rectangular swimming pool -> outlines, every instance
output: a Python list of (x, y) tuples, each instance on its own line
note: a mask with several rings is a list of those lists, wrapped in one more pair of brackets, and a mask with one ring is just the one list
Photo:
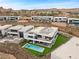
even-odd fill
[(23, 48), (26, 48), (34, 50), (38, 52), (41, 52), (41, 54), (44, 50), (44, 48), (42, 47), (31, 44), (28, 43), (24, 45)]

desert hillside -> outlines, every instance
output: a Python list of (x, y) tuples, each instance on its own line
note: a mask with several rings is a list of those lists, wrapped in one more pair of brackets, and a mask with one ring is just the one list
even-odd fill
[(47, 9), (41, 9), (27, 10), (23, 10), (25, 9), (19, 10), (13, 10), (12, 8), (6, 9), (2, 7), (0, 7), (0, 16), (7, 16), (5, 15), (10, 16), (34, 16), (34, 15), (38, 16), (42, 15), (40, 16), (62, 16), (71, 17), (75, 17), (79, 18), (79, 8), (65, 9), (59, 9), (55, 8)]

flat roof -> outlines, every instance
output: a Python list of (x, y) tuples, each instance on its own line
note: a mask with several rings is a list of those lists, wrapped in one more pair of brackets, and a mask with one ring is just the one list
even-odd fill
[(4, 26), (0, 26), (0, 30), (5, 29), (6, 29), (12, 26), (13, 25), (2, 25)]
[(54, 17), (52, 16), (31, 16), (34, 17)]
[(57, 27), (47, 27), (43, 29), (39, 32), (40, 35), (49, 36), (47, 37), (52, 37), (58, 29)]
[(22, 17), (20, 16), (0, 16), (1, 17)]
[(46, 27), (38, 27), (34, 28), (30, 31), (29, 32), (37, 33), (41, 30), (45, 28)]
[(68, 18), (66, 17), (53, 17), (56, 18)]
[(79, 20), (79, 18), (68, 18), (68, 20)]
[(58, 29), (57, 27), (38, 27), (33, 29), (29, 32), (35, 33), (39, 35), (48, 36), (48, 37), (52, 37)]
[(69, 41), (58, 48), (51, 53), (51, 59), (79, 59), (79, 38), (77, 37), (72, 37)]
[(26, 26), (19, 30), (20, 31), (25, 32), (34, 27), (35, 26), (29, 25), (27, 26)]
[(8, 29), (19, 30), (25, 26), (22, 25), (16, 25), (18, 26), (13, 26)]

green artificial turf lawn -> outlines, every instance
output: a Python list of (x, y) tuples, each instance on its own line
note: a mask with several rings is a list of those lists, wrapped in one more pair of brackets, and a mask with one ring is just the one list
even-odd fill
[[(51, 48), (50, 48), (42, 46), (41, 47), (45, 48), (44, 52), (42, 53), (29, 49), (27, 49), (23, 48), (26, 50), (29, 50), (27, 51), (33, 55), (40, 56), (41, 56), (45, 55), (51, 52), (52, 51), (53, 51), (60, 46), (65, 43), (69, 40), (69, 38), (63, 35), (58, 35), (58, 36), (54, 45), (53, 44)], [(22, 46), (27, 43), (25, 41), (20, 44)], [(34, 45), (36, 45), (35, 43)], [(39, 46), (40, 46), (40, 45), (39, 44)]]

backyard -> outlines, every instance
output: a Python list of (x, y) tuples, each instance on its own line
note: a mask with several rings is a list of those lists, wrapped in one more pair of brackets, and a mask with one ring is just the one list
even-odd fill
[[(65, 44), (69, 39), (69, 38), (61, 34), (59, 34), (56, 41), (54, 45), (53, 44), (51, 48), (50, 48), (42, 46), (36, 44), (32, 44), (35, 45), (45, 48), (45, 51), (44, 49), (43, 53), (38, 52), (31, 49), (22, 48), (24, 49), (24, 50), (29, 52), (30, 54), (38, 56), (42, 56), (48, 54), (52, 51), (53, 51), (57, 48), (63, 44)], [(29, 41), (25, 40), (19, 44), (22, 46), (25, 45), (27, 43), (29, 43)]]

